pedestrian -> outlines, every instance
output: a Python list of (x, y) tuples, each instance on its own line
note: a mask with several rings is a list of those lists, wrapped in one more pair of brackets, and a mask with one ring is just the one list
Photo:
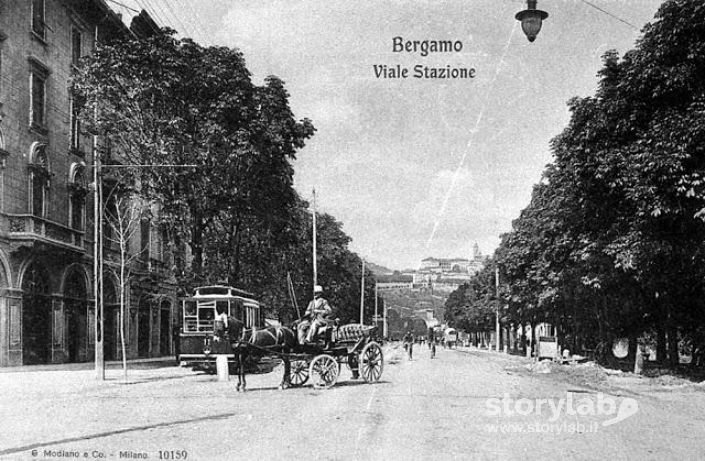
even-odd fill
[(413, 352), (414, 338), (413, 334), (409, 331), (407, 331), (407, 332), (403, 339), (405, 345), (405, 349), (407, 350), (409, 360), (413, 360)]

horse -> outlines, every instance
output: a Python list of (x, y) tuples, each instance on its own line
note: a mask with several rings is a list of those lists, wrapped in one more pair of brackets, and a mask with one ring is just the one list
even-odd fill
[(292, 352), (297, 344), (296, 334), (289, 328), (281, 326), (266, 327), (261, 329), (254, 328), (245, 330), (243, 322), (231, 316), (228, 320), (228, 325), (224, 332), (217, 329), (215, 334), (225, 337), (231, 344), (235, 357), (235, 364), (238, 377), (237, 391), (246, 392), (245, 364), (248, 359), (256, 360), (271, 353), (280, 353), (284, 363), (284, 370), (282, 380), (279, 387), (283, 389), (290, 387), (290, 362), (288, 354)]

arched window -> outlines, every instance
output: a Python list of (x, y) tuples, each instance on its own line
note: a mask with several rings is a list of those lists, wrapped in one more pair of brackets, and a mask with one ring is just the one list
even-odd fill
[(30, 202), (31, 208), (30, 213), (36, 216), (43, 217), (46, 215), (48, 193), (51, 175), (46, 150), (46, 144), (36, 142), (32, 144), (29, 167), (30, 175)]
[(85, 201), (87, 190), (85, 176), (85, 165), (82, 163), (75, 163), (70, 167), (69, 178), (69, 205), (70, 227), (79, 230), (83, 230), (85, 225)]

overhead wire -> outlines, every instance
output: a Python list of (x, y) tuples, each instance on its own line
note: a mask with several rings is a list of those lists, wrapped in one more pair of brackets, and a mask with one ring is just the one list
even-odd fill
[(515, 21), (497, 65), (493, 76), (489, 84), (489, 88), (486, 93), (486, 97), (482, 103), (474, 126), (470, 131), (470, 136), (460, 160), (455, 170), (449, 186), (447, 189), (440, 208), (437, 212), (435, 221), (430, 235), (426, 243), (426, 249), (429, 249), (444, 217), (448, 204), (460, 175), (463, 166), (469, 153), (472, 149), (476, 133), (477, 133), (484, 117), (485, 112), (489, 105), (489, 98), (493, 93), (496, 80), (503, 69), (502, 68), (515, 32), (517, 23)]
[(133, 0), (138, 4), (140, 8), (148, 13), (152, 18), (156, 22), (162, 26), (167, 25), (167, 21), (165, 21), (163, 17), (159, 14), (157, 12), (152, 6), (146, 3), (147, 0)]
[(210, 29), (204, 21), (203, 15), (197, 10), (193, 8), (189, 0), (180, 0), (185, 3), (191, 14), (195, 19), (199, 28), (199, 30), (203, 32), (202, 38), (204, 38), (204, 45), (212, 45), (213, 41), (207, 33)]
[(623, 19), (617, 16), (586, 0), (581, 0), (582, 2), (595, 9), (621, 22), (625, 24), (638, 31), (639, 29), (638, 27)]
[(116, 0), (106, 0), (108, 1), (126, 9), (134, 12), (139, 13), (139, 10), (133, 8), (123, 3)]
[(185, 36), (189, 35), (193, 36), (193, 31), (188, 28), (181, 20), (179, 16), (175, 12), (171, 5), (165, 0), (151, 0), (159, 4), (160, 9), (164, 12), (165, 16), (169, 17), (172, 28), (178, 31), (180, 27), (181, 31), (180, 35)]
[[(168, 26), (174, 29), (182, 36), (189, 36), (195, 40), (199, 38), (203, 41), (210, 42), (205, 33), (208, 29), (204, 23), (201, 16), (188, 0), (167, 0), (132, 0), (137, 4), (140, 9), (137, 9), (126, 4), (124, 0), (106, 0), (112, 3), (131, 12), (138, 13), (143, 10), (149, 13), (155, 21), (161, 26)], [(188, 13), (184, 15), (179, 14), (178, 11), (184, 11)]]
[[(183, 26), (185, 31), (191, 39), (196, 40), (200, 31), (206, 30), (203, 25), (198, 23), (198, 17), (190, 6), (188, 2), (184, 3), (174, 0), (173, 6), (170, 0), (163, 0), (167, 5), (170, 11), (174, 12), (174, 16), (178, 18), (179, 23)], [(182, 11), (187, 14), (177, 15), (176, 11)]]
[(172, 26), (171, 21), (167, 18), (165, 13), (161, 7), (162, 6), (155, 5), (153, 1), (149, 0), (141, 0), (149, 9), (155, 16), (155, 18), (157, 14), (159, 16), (159, 20), (161, 27), (167, 27)]

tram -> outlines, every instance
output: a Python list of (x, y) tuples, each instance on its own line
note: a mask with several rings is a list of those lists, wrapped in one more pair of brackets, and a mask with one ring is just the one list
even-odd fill
[(444, 332), (444, 339), (446, 347), (451, 348), (455, 347), (458, 339), (457, 330), (453, 328), (446, 328)]
[(265, 323), (262, 307), (253, 294), (233, 287), (220, 285), (197, 287), (192, 296), (181, 299), (181, 306), (182, 314), (178, 345), (176, 353), (178, 361), (184, 366), (204, 367), (209, 368), (214, 365), (214, 358), (205, 354), (204, 350), (213, 337), (216, 315), (219, 309), (243, 322), (247, 329), (263, 327)]

